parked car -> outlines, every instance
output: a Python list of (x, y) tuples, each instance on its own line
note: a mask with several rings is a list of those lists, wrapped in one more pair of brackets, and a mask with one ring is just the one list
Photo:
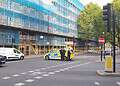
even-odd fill
[(17, 49), (13, 48), (9, 48), (1, 47), (0, 50), (0, 55), (5, 56), (7, 60), (11, 60), (16, 59), (23, 60), (24, 58), (24, 54), (22, 53)]
[(1, 55), (0, 56), (0, 67), (1, 65), (6, 63), (6, 57)]

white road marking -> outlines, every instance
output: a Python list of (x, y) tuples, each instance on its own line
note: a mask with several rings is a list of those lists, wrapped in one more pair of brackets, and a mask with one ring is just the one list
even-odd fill
[(61, 71), (61, 72), (66, 70), (63, 69), (58, 70)]
[(49, 74), (44, 74), (41, 76), (49, 76)]
[(35, 71), (27, 71), (31, 73)]
[(75, 65), (70, 67), (66, 67), (69, 69), (77, 67), (84, 65), (86, 65), (91, 63), (93, 62), (88, 62), (86, 63), (81, 64), (77, 65)]
[(71, 63), (61, 64), (57, 65), (44, 68), (40, 68), (43, 70), (44, 70), (57, 67), (60, 66), (67, 65), (75, 63), (76, 62), (69, 62)]
[(22, 86), (26, 84), (23, 83), (18, 83), (14, 84), (14, 86)]
[(99, 85), (101, 84), (98, 82), (94, 82), (94, 84), (98, 86)]
[(16, 77), (21, 76), (17, 74), (16, 74), (11, 76)]
[[(40, 68), (43, 70), (44, 70), (57, 67), (60, 66), (67, 65), (75, 63), (76, 62), (68, 62), (70, 63), (61, 64), (57, 65), (44, 68)], [(6, 62), (9, 63), (13, 63), (18, 62), (20, 61), (16, 61), (12, 62)], [(27, 74), (28, 73), (24, 72), (23, 73), (19, 73), (23, 75)], [(11, 77), (4, 77), (6, 78), (2, 78), (5, 79), (9, 79)], [(37, 68), (36, 71), (40, 71), (40, 69), (38, 70)], [(31, 72), (35, 72), (33, 71), (28, 71)], [(59, 71), (58, 71), (56, 72), (61, 72)]]
[(6, 80), (12, 78), (10, 77), (6, 76), (8, 77), (3, 77), (2, 79)]
[(69, 70), (69, 68), (64, 68), (64, 70)]
[(34, 76), (37, 75), (42, 74), (42, 72), (34, 72), (31, 74), (29, 74)]
[(25, 80), (25, 82), (34, 82), (34, 80), (32, 79), (27, 79), (29, 80)]
[(38, 76), (33, 78), (38, 79), (40, 79), (44, 77)]
[(25, 75), (27, 73), (25, 72), (21, 73), (19, 74)]
[(116, 81), (118, 82), (116, 82), (118, 86), (119, 85), (120, 86), (120, 82)]
[(36, 69), (33, 71), (40, 71), (40, 69)]
[(65, 69), (61, 69), (58, 71), (54, 71), (57, 72), (55, 73), (60, 72), (70, 69), (77, 67), (88, 64), (93, 63), (91, 62), (87, 62), (89, 63), (85, 63), (77, 65), (76, 65), (69, 67), (63, 68)]
[(54, 72), (50, 72), (47, 74), (56, 74)]
[(61, 71), (55, 71), (57, 73)]
[[(69, 67), (63, 68), (65, 69), (61, 69), (58, 71), (53, 71), (55, 72), (59, 72), (63, 71), (76, 67), (84, 65), (91, 63), (93, 62), (87, 62), (89, 63), (85, 63), (77, 65), (76, 65)], [(60, 66), (67, 65), (75, 63), (76, 62), (69, 62), (69, 63), (57, 65), (44, 68), (40, 68), (44, 70), (47, 69), (54, 68)], [(35, 73), (37, 74), (35, 75), (41, 74), (41, 72), (37, 72), (37, 73), (34, 71), (27, 71), (34, 74)], [(24, 81), (28, 82), (33, 82), (35, 80), (29, 79)], [(1, 79), (8, 79), (12, 77), (10, 77), (4, 77)], [(49, 74), (46, 74), (41, 75), (44, 76), (49, 76)], [(23, 74), (23, 75), (28, 73), (26, 72), (21, 73), (19, 74)], [(14, 76), (20, 76), (16, 74), (15, 74)], [(36, 69), (38, 71), (41, 69)], [(50, 73), (50, 74), (54, 74), (55, 73)], [(44, 73), (46, 73), (45, 71)]]

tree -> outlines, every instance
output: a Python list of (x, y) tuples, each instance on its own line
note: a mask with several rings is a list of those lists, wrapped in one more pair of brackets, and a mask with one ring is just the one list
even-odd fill
[(117, 20), (116, 25), (116, 31), (117, 29), (116, 33), (118, 41), (118, 43), (117, 43), (119, 46), (120, 48), (120, 7), (119, 3), (120, 5), (120, 0), (113, 0), (113, 7), (115, 11), (116, 17), (116, 22)]
[(89, 4), (85, 7), (83, 11), (80, 12), (80, 15), (78, 19), (78, 23), (80, 26), (80, 28), (78, 30), (79, 33), (78, 34), (79, 38), (82, 38), (84, 40), (92, 40), (93, 39), (97, 41), (99, 37), (105, 30), (104, 28), (103, 15), (102, 9), (96, 4), (91, 3)]
[(117, 13), (120, 12), (120, 0), (113, 0), (113, 6), (115, 10)]

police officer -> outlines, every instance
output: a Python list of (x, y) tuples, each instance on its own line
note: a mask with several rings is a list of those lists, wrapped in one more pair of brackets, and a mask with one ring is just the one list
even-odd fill
[(67, 60), (70, 60), (71, 53), (70, 49), (68, 49), (68, 53)]
[(65, 52), (64, 48), (61, 48), (60, 50), (61, 58), (62, 62), (63, 61), (65, 56)]

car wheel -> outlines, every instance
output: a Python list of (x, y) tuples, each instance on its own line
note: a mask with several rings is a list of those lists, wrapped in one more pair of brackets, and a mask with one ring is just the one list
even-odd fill
[(20, 60), (24, 60), (24, 56), (22, 56), (21, 55)]
[(45, 57), (45, 60), (49, 60), (49, 56), (47, 54)]
[(5, 64), (7, 60), (7, 59), (6, 55), (5, 58)]

